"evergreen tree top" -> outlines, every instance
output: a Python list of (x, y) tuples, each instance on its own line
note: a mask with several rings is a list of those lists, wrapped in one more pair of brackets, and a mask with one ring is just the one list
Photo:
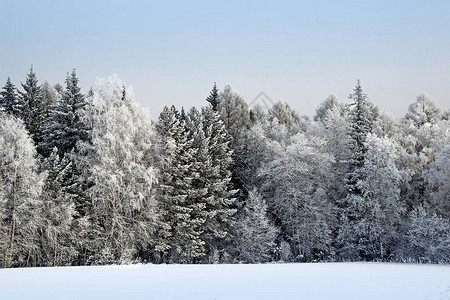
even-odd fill
[(21, 96), (27, 101), (32, 100), (30, 101), (35, 101), (34, 97), (35, 98), (38, 98), (40, 94), (40, 88), (41, 88), (38, 84), (38, 80), (33, 68), (33, 65), (31, 65), (30, 71), (27, 75), (26, 81), (25, 84), (21, 83), (22, 87), (24, 90), (24, 92), (20, 92)]
[(78, 85), (79, 80), (78, 80), (75, 69), (73, 69), (71, 73), (67, 74), (66, 83), (66, 88), (63, 95), (64, 100), (68, 102), (68, 105), (73, 105), (74, 110), (84, 105), (84, 97), (81, 93), (81, 89)]
[(361, 82), (358, 78), (357, 83), (354, 89), (354, 93), (349, 95), (349, 99), (353, 100), (354, 102), (350, 105), (358, 105), (362, 102), (367, 100), (367, 94), (364, 94), (362, 89)]
[(12, 83), (10, 79), (10, 77), (8, 77), (8, 78), (5, 85), (0, 93), (1, 97), (0, 98), (0, 109), (2, 109), (7, 112), (12, 113), (17, 116), (19, 116), (21, 112), (21, 104), (18, 98), (17, 91), (16, 87)]
[(367, 124), (365, 125), (369, 127), (368, 130), (370, 131), (372, 125), (378, 117), (379, 113), (378, 108), (374, 104), (374, 103), (370, 101), (367, 95), (363, 92), (360, 80), (358, 78), (357, 84), (354, 89), (354, 93), (350, 94), (349, 98), (354, 102), (349, 105), (353, 107), (350, 112), (350, 118), (353, 123), (357, 123), (362, 122)]
[(364, 165), (365, 157), (367, 151), (366, 140), (368, 134), (372, 132), (373, 125), (378, 117), (378, 108), (368, 99), (367, 95), (363, 93), (360, 80), (359, 79), (353, 93), (348, 97), (354, 101), (351, 105), (353, 106), (349, 114), (350, 128), (350, 132), (349, 130), (351, 156), (348, 160), (349, 170), (347, 181), (347, 186), (350, 194), (357, 195), (361, 195), (362, 191), (358, 184), (363, 178), (361, 171)]
[(3, 87), (3, 91), (0, 92), (0, 93), (4, 99), (8, 97), (14, 96), (15, 97), (17, 96), (16, 89), (16, 88), (12, 82), (11, 83), (10, 77), (8, 77), (5, 86)]
[(210, 93), (210, 94), (206, 99), (212, 106), (214, 110), (217, 110), (217, 107), (219, 103), (219, 95), (218, 90), (216, 84), (216, 82), (214, 82), (214, 84), (213, 88)]

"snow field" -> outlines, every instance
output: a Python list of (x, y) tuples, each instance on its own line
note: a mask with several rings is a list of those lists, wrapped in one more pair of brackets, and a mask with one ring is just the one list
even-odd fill
[(225, 265), (142, 265), (36, 268), (4, 269), (0, 270), (0, 286), (2, 299), (399, 299), (450, 299), (450, 266), (376, 263), (337, 263), (293, 264)]

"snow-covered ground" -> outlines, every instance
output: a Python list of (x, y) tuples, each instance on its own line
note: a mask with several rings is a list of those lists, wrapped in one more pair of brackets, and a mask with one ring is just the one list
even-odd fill
[(450, 266), (397, 264), (359, 263), (323, 263), (321, 264), (274, 264), (252, 265), (145, 265), (81, 267), (39, 268), (5, 269), (0, 270), (0, 299), (184, 299), (333, 299), (450, 299)]

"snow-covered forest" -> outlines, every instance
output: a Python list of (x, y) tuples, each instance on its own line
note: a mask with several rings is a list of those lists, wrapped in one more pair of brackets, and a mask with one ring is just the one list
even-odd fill
[(0, 267), (91, 265), (140, 262), (147, 263), (235, 263), (339, 261), (384, 261), (450, 263), (450, 112), (442, 110), (425, 95), (418, 95), (402, 118), (396, 118), (379, 110), (357, 82), (348, 99), (337, 99), (332, 94), (320, 104), (312, 118), (301, 115), (284, 102), (278, 102), (268, 109), (258, 106), (249, 107), (245, 100), (229, 86), (219, 91), (215, 84), (203, 107), (177, 108), (168, 104), (155, 121), (135, 101), (132, 89), (115, 76), (100, 80), (83, 95), (74, 69), (62, 84), (40, 83), (32, 67), (22, 84), (15, 86), (8, 77), (0, 95)]

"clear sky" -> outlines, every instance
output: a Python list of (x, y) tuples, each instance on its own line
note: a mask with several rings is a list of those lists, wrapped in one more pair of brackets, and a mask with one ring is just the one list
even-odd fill
[(157, 116), (165, 103), (188, 107), (203, 105), (215, 80), (221, 89), (228, 83), (250, 103), (262, 90), (274, 101), (288, 101), (299, 113), (312, 116), (318, 104), (330, 94), (334, 94), (345, 103), (358, 78), (362, 81), (363, 89), (380, 108), (402, 117), (419, 94), (425, 92), (443, 109), (450, 109), (450, 0), (396, 1), (373, 0), (369, 1), (189, 1), (102, 1), (96, 0), (58, 1), (40, 0), (34, 1), (0, 0), (0, 86), (10, 76), (14, 84), (21, 85), (32, 63), (40, 82), (63, 83), (67, 72), (76, 67), (84, 92), (88, 90), (97, 77), (106, 77), (115, 73), (134, 88), (137, 101), (150, 109), (153, 116)]

